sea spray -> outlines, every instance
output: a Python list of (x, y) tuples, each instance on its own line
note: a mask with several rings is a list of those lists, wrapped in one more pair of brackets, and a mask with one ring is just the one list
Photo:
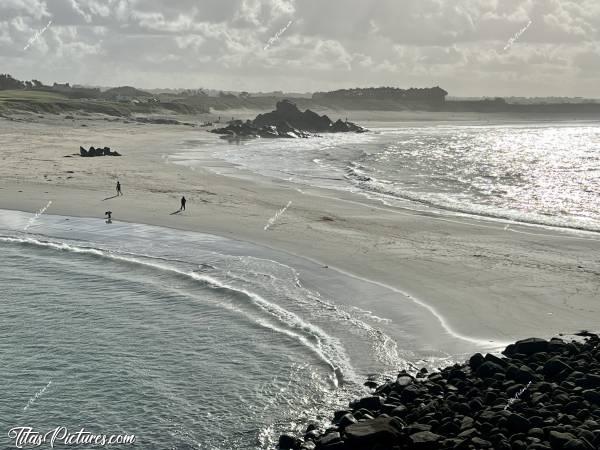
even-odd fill
[(35, 217), (30, 218), (27, 224), (24, 228), (24, 231), (27, 231), (33, 224), (49, 207), (52, 203), (52, 201), (49, 201), (47, 205), (38, 211), (34, 216)]
[(289, 207), (292, 203), (292, 201), (289, 201), (287, 205), (285, 207), (278, 211), (276, 213), (273, 217), (271, 217), (265, 226), (264, 229), (266, 232), (276, 221)]

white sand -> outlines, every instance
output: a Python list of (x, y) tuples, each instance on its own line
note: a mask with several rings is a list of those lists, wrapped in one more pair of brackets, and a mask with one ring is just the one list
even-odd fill
[[(584, 328), (597, 329), (600, 322), (600, 236), (514, 224), (505, 230), (506, 223), (421, 213), (389, 207), (349, 194), (308, 187), (297, 190), (298, 185), (256, 177), (234, 178), (213, 174), (209, 167), (194, 170), (165, 162), (164, 156), (182, 149), (181, 142), (207, 136), (205, 131), (188, 127), (127, 124), (97, 120), (61, 120), (57, 118), (36, 123), (0, 121), (0, 208), (35, 212), (53, 200), (47, 213), (102, 218), (105, 210), (112, 209), (114, 219), (210, 233), (252, 242), (289, 252), (409, 294), (431, 311), (432, 323), (444, 322), (446, 328), (466, 337), (506, 341), (531, 336), (548, 337), (560, 332), (570, 333)], [(84, 158), (63, 156), (78, 152), (79, 145), (109, 146), (125, 155), (121, 157)], [(371, 299), (372, 304), (392, 315), (403, 304), (383, 300), (379, 297)], [(267, 232), (263, 229), (269, 219), (289, 201), (294, 203)], [(182, 193), (188, 199), (188, 208), (184, 214), (171, 215), (178, 207)], [(121, 181), (126, 196), (104, 200), (113, 196), (117, 178)]]

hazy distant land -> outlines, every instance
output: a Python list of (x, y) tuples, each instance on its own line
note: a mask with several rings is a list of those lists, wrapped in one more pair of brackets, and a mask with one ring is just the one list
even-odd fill
[(103, 88), (54, 83), (53, 86), (46, 86), (36, 80), (22, 82), (7, 75), (0, 75), (0, 115), (9, 115), (15, 113), (53, 114), (78, 112), (83, 113), (97, 113), (120, 117), (153, 114), (169, 114), (198, 115), (223, 112), (224, 116), (234, 110), (269, 111), (281, 99), (291, 99), (302, 109), (345, 111), (414, 111), (464, 113), (553, 114), (600, 115), (600, 104), (594, 99), (572, 98), (466, 98), (448, 97), (448, 93), (439, 87), (419, 89), (379, 88), (362, 88), (302, 94), (281, 92), (259, 93), (219, 91), (204, 89), (157, 90), (146, 91), (131, 87)]

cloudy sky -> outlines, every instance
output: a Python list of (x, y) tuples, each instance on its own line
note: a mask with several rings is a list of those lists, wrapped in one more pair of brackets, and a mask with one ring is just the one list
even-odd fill
[(0, 0), (0, 72), (7, 72), (20, 79), (38, 79), (47, 83), (56, 81), (105, 86), (132, 85), (145, 88), (174, 87), (261, 91), (279, 90), (301, 92), (360, 86), (422, 87), (439, 85), (455, 96), (573, 96), (600, 97), (600, 2), (595, 0), (142, 0)]

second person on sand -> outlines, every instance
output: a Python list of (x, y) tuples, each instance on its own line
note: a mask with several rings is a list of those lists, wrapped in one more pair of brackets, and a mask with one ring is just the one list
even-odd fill
[(182, 196), (181, 200), (181, 204), (180, 211), (185, 211), (186, 207), (186, 200), (184, 196)]

